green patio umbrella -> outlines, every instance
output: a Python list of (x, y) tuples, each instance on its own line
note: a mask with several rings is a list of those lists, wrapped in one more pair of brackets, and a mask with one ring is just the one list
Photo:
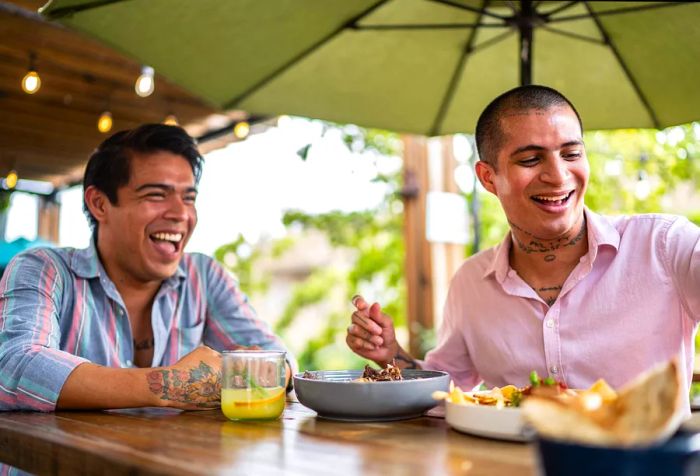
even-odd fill
[(256, 115), (291, 114), (402, 132), (436, 135), (473, 131), (478, 114), (492, 97), (518, 84), (537, 83), (558, 88), (578, 106), (588, 129), (631, 127), (663, 127), (700, 119), (700, 4), (689, 2), (502, 2), (450, 0), (54, 0), (41, 10), (43, 15), (95, 37), (138, 60), (216, 106), (242, 109)]

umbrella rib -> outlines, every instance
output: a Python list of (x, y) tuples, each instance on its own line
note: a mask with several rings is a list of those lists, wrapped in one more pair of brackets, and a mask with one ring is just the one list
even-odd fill
[[(448, 109), (460, 78), (468, 56), (471, 54), (476, 35), (478, 28), (475, 28), (469, 33), (469, 37), (458, 62), (454, 70), (441, 104), (430, 131), (431, 136), (437, 135)], [(483, 4), (482, 12), (478, 13), (477, 19), (477, 24), (481, 22), (486, 7), (490, 0), (485, 0)]]
[[(612, 9), (604, 12), (597, 13), (598, 16), (604, 16), (618, 14), (633, 13), (641, 11), (662, 8), (686, 5), (694, 2), (670, 2), (666, 3), (663, 3), (633, 7), (628, 7), (616, 9)], [(590, 14), (578, 14), (549, 20), (550, 23), (584, 19), (590, 18)], [(582, 2), (587, 5), (588, 2)], [(591, 12), (590, 8), (587, 9)]]
[(286, 63), (272, 72), (232, 100), (222, 106), (226, 109), (237, 106), (241, 102), (264, 86), (276, 77), (281, 74), (338, 35), (345, 30), (352, 27), (359, 21), (387, 2), (389, 0), (381, 0), (364, 10), (321, 39), (294, 57)]
[(477, 23), (456, 23), (454, 24), (407, 24), (385, 25), (371, 25), (355, 26), (354, 29), (359, 31), (372, 30), (423, 30), (428, 29), (432, 30), (451, 29), (461, 29), (481, 27), (488, 27), (501, 28), (509, 26), (505, 24), (491, 24), (481, 25)]
[(551, 10), (551, 11), (539, 13), (543, 16), (548, 17), (557, 14), (581, 2), (579, 1), (571, 1), (568, 3), (560, 6)]
[(430, 1), (446, 5), (460, 9), (470, 11), (476, 13), (485, 15), (491, 17), (506, 21), (508, 17), (491, 12), (487, 11), (485, 7), (479, 8), (473, 7), (450, 0), (430, 0)]
[(485, 48), (493, 45), (505, 39), (514, 34), (516, 30), (511, 28), (507, 31), (500, 34), (473, 47), (471, 50), (470, 55), (477, 51), (480, 51)]
[(601, 45), (607, 45), (606, 41), (597, 38), (587, 37), (587, 36), (565, 31), (550, 27), (546, 26), (540, 27), (544, 30), (557, 34), (588, 42)]
[(636, 93), (653, 122), (655, 128), (660, 129), (660, 124), (658, 119), (646, 97), (626, 64), (617, 48), (610, 38), (597, 15), (590, 7), (587, 1), (583, 1), (584, 4), (595, 24), (601, 33), (606, 43), (610, 49), (626, 75)]
[[(115, 3), (119, 3), (126, 0), (97, 0), (92, 2), (80, 5), (68, 6), (51, 11), (47, 13), (47, 17), (51, 19), (57, 19), (72, 15), (72, 14), (101, 7)], [(43, 8), (39, 10), (42, 12)]]

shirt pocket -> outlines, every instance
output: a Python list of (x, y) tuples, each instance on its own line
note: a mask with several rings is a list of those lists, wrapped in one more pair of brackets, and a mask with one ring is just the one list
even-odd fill
[(178, 331), (179, 335), (180, 352), (179, 353), (180, 357), (183, 357), (202, 344), (202, 340), (204, 328), (204, 320), (192, 326), (181, 327)]

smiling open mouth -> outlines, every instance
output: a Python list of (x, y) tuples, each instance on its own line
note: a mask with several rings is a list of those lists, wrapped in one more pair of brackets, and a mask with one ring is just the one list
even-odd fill
[(553, 206), (558, 206), (565, 205), (571, 197), (575, 190), (571, 190), (570, 192), (563, 194), (547, 196), (541, 195), (536, 195), (530, 196), (533, 200), (544, 205)]
[(178, 252), (181, 246), (183, 235), (182, 233), (170, 233), (160, 232), (149, 235), (150, 238), (157, 246), (165, 251), (172, 252)]

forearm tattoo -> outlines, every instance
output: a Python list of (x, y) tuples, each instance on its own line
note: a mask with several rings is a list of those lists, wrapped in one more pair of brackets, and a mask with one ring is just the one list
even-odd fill
[(415, 360), (413, 359), (408, 355), (400, 351), (399, 350), (393, 358), (397, 361), (401, 361), (406, 363), (405, 367), (402, 368), (406, 369), (418, 369), (420, 368)]
[(147, 379), (150, 391), (162, 399), (175, 402), (192, 404), (199, 407), (206, 408), (218, 407), (220, 401), (221, 383), (221, 374), (214, 371), (206, 362), (201, 361), (198, 367), (185, 370), (173, 369), (155, 370), (147, 374)]

